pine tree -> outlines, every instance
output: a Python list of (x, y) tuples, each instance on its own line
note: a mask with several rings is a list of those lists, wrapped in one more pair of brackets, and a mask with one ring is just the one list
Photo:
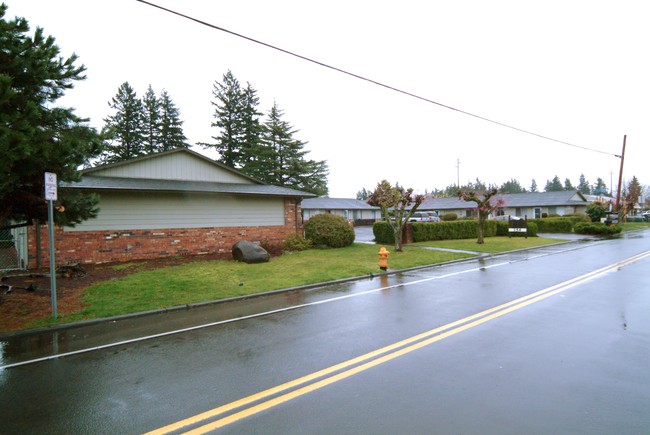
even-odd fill
[(537, 193), (538, 191), (538, 189), (536, 181), (533, 179), (532, 179), (530, 188), (530, 192), (533, 193)]
[(500, 193), (508, 193), (512, 194), (523, 193), (525, 192), (525, 190), (516, 179), (511, 179), (510, 181), (503, 183), (499, 190)]
[(268, 118), (264, 125), (264, 132), (260, 157), (257, 164), (258, 178), (270, 184), (289, 187), (307, 191), (320, 195), (324, 195), (328, 193), (327, 184), (328, 167), (325, 161), (306, 160), (305, 157), (308, 151), (304, 150), (305, 142), (295, 139), (294, 134), (298, 132), (287, 122), (282, 119), (284, 113), (275, 103), (268, 114)]
[(241, 100), (242, 104), (240, 116), (241, 116), (241, 127), (243, 131), (243, 141), (240, 147), (240, 159), (239, 163), (244, 173), (253, 176), (253, 173), (257, 171), (257, 166), (256, 162), (261, 158), (260, 153), (261, 138), (263, 129), (260, 119), (262, 115), (257, 108), (259, 105), (259, 99), (256, 91), (249, 82), (246, 87), (243, 91)]
[(167, 91), (163, 89), (159, 100), (160, 118), (160, 151), (166, 151), (177, 148), (188, 148), (191, 146), (185, 141), (187, 140), (182, 128), (183, 121), (180, 120), (180, 112), (173, 102)]
[[(53, 37), (44, 35), (43, 29), (37, 27), (32, 37), (28, 34), (30, 30), (27, 20), (18, 17), (8, 21), (4, 18), (8, 8), (5, 4), (0, 4), (0, 157), (0, 225), (9, 220), (21, 222), (37, 219), (43, 221), (47, 220), (47, 205), (44, 199), (44, 172), (56, 172), (59, 181), (77, 181), (81, 177), (77, 169), (99, 155), (101, 151), (101, 142), (96, 131), (88, 125), (88, 119), (77, 116), (72, 108), (57, 107), (56, 102), (69, 89), (74, 88), (74, 82), (84, 80), (85, 67), (75, 65), (79, 57), (74, 54), (67, 58), (62, 57)], [(63, 206), (66, 210), (55, 213), (55, 221), (59, 224), (73, 225), (96, 215), (98, 200), (96, 195), (81, 194), (67, 189), (59, 189), (57, 206)]]
[(592, 194), (597, 195), (606, 194), (607, 192), (607, 187), (605, 183), (602, 178), (598, 177), (592, 191)]
[(161, 113), (161, 104), (156, 96), (154, 90), (150, 84), (142, 100), (142, 122), (143, 140), (142, 147), (143, 153), (148, 154), (157, 152), (162, 148)]
[(569, 178), (566, 178), (564, 184), (564, 190), (567, 191), (573, 191), (577, 189), (572, 185), (572, 184)]
[(545, 187), (545, 191), (548, 192), (552, 192), (563, 191), (564, 189), (562, 184), (558, 176), (556, 175), (551, 182), (548, 179)]
[(217, 150), (220, 155), (219, 161), (229, 167), (236, 168), (241, 168), (242, 164), (242, 147), (246, 136), (244, 128), (243, 118), (244, 98), (240, 83), (234, 76), (229, 69), (223, 76), (223, 83), (215, 82), (213, 86), (213, 95), (215, 99), (211, 104), (216, 107), (214, 115), (215, 121), (210, 125), (219, 129), (219, 135), (211, 137), (217, 141), (213, 144), (201, 144), (205, 147), (211, 147)]
[(145, 154), (144, 143), (143, 120), (144, 112), (142, 103), (128, 82), (124, 82), (118, 89), (116, 96), (109, 103), (109, 107), (115, 110), (115, 114), (104, 119), (105, 124), (102, 133), (107, 140), (106, 149), (103, 160), (106, 163), (112, 163), (127, 160)]
[(585, 194), (590, 194), (591, 192), (591, 188), (589, 184), (584, 175), (585, 174), (581, 174), (579, 178), (579, 183), (577, 188), (580, 193)]

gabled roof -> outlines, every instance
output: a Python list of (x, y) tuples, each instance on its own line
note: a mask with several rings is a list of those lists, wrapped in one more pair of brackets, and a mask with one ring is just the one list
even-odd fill
[(314, 197), (314, 194), (284, 187), (262, 184), (247, 184), (173, 180), (153, 179), (86, 176), (79, 182), (61, 182), (61, 187), (95, 190), (132, 191), (188, 192), (202, 192), (250, 195), (263, 195), (293, 197)]
[(303, 200), (300, 207), (304, 210), (312, 209), (335, 210), (379, 210), (379, 207), (375, 207), (368, 204), (364, 201), (350, 198), (340, 198), (319, 197), (315, 198), (308, 198)]
[[(148, 191), (171, 192), (203, 192), (245, 195), (259, 195), (303, 198), (317, 196), (310, 193), (288, 188), (266, 184), (189, 149), (180, 148), (169, 151), (152, 154), (124, 161), (83, 170), (81, 180), (77, 182), (60, 182), (61, 187), (99, 191)], [(175, 173), (151, 171), (151, 167), (158, 170), (162, 161), (165, 168)], [(181, 164), (188, 161), (193, 163), (188, 167)], [(178, 174), (175, 170), (182, 167), (183, 171)], [(207, 172), (201, 172), (199, 168), (207, 168)], [(197, 167), (193, 165), (196, 161), (201, 162)], [(224, 178), (221, 174), (227, 174)]]
[(177, 148), (169, 151), (154, 153), (142, 156), (119, 162), (100, 165), (80, 171), (82, 175), (91, 174), (111, 169), (129, 165), (136, 163), (171, 155), (184, 153), (190, 155), (214, 166), (223, 171), (229, 172), (238, 176), (243, 177), (257, 184), (264, 184), (263, 182), (254, 178), (244, 174), (237, 170), (220, 163), (192, 150), (184, 148)]

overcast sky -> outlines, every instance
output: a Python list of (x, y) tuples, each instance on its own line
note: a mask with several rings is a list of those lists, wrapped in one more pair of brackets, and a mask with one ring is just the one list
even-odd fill
[[(181, 112), (185, 133), (191, 143), (214, 141), (212, 87), (229, 68), (241, 83), (250, 82), (260, 97), (260, 110), (267, 113), (274, 101), (285, 111), (285, 119), (299, 131), (296, 137), (308, 143), (309, 158), (328, 161), (330, 197), (354, 197), (361, 188), (373, 189), (382, 178), (420, 192), (476, 180), (499, 185), (514, 178), (528, 189), (534, 178), (540, 190), (555, 176), (577, 185), (581, 173), (593, 184), (598, 176), (616, 186), (623, 140), (627, 134), (624, 181), (636, 175), (642, 184), (650, 184), (650, 80), (648, 8), (646, 1), (479, 1), (352, 1), (257, 1), (152, 0), (157, 4), (218, 26), (434, 101), (444, 105), (574, 145), (569, 146), (507, 128), (365, 82), (131, 0), (4, 0), (9, 7), (6, 18), (21, 17), (55, 37), (64, 57), (76, 52), (87, 69), (87, 78), (60, 100), (61, 104), (73, 107), (99, 129), (111, 111), (107, 104), (125, 80), (142, 96), (150, 83), (158, 95), (165, 88)], [(194, 146), (194, 150), (214, 158), (215, 154)]]

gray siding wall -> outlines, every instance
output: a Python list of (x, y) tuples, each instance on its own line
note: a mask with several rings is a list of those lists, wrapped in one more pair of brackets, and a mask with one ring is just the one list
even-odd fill
[(189, 154), (177, 153), (145, 160), (102, 170), (91, 175), (133, 178), (145, 178), (175, 180), (204, 181), (215, 182), (253, 184), (250, 179), (225, 170), (219, 167)]
[(284, 199), (255, 196), (239, 196), (220, 194), (186, 193), (148, 193), (101, 192), (99, 217), (80, 223), (74, 228), (65, 228), (65, 232), (112, 230), (181, 228), (259, 226), (283, 226), (285, 217), (284, 210)]

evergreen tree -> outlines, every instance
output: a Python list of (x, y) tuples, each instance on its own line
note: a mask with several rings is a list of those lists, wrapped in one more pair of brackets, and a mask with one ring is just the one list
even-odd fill
[(282, 119), (284, 113), (275, 102), (269, 113), (268, 118), (264, 125), (264, 132), (262, 144), (259, 150), (259, 156), (254, 167), (256, 171), (248, 174), (270, 184), (289, 187), (307, 191), (320, 195), (324, 195), (328, 193), (327, 184), (328, 167), (325, 161), (306, 160), (305, 156), (309, 152), (303, 149), (306, 143), (294, 138), (296, 132), (290, 124)]
[(150, 84), (142, 100), (142, 121), (143, 141), (142, 148), (144, 153), (147, 154), (153, 153), (159, 151), (161, 147), (162, 136), (161, 127), (161, 105)]
[(124, 82), (118, 89), (116, 96), (114, 96), (108, 106), (115, 110), (114, 114), (104, 119), (105, 125), (102, 132), (104, 136), (108, 141), (104, 155), (103, 162), (108, 163), (119, 162), (143, 155), (146, 152), (144, 148), (144, 139), (143, 122), (144, 114), (143, 105), (140, 99), (138, 99), (136, 93), (128, 82)]
[(569, 178), (566, 178), (564, 184), (564, 190), (569, 191), (573, 191), (577, 189), (572, 185), (572, 184)]
[[(259, 118), (263, 115), (258, 111), (259, 101), (256, 90), (252, 87), (250, 83), (247, 83), (247, 87), (243, 90), (241, 99), (242, 105), (240, 113), (243, 133), (243, 142), (241, 143), (240, 160), (240, 164), (244, 172), (252, 176), (249, 172), (255, 172), (256, 161), (260, 159), (260, 147), (263, 128)], [(247, 167), (252, 165), (252, 170), (248, 171)]]
[[(79, 181), (80, 175), (77, 168), (99, 155), (101, 151), (101, 142), (96, 131), (87, 125), (88, 119), (78, 117), (72, 108), (57, 107), (56, 102), (67, 90), (74, 88), (74, 82), (85, 79), (85, 67), (75, 65), (78, 58), (74, 54), (67, 58), (62, 57), (53, 37), (44, 35), (43, 29), (37, 27), (32, 37), (28, 34), (30, 30), (27, 20), (19, 17), (9, 21), (4, 19), (8, 8), (5, 4), (0, 4), (0, 157), (0, 225), (9, 220), (30, 222), (34, 219), (45, 221), (47, 217), (47, 205), (44, 199), (44, 172), (56, 173), (59, 181)], [(59, 224), (73, 225), (96, 215), (99, 197), (59, 188), (57, 206), (64, 206), (55, 215), (55, 221)]]
[(173, 102), (167, 91), (163, 89), (159, 100), (160, 120), (160, 146), (159, 151), (166, 151), (178, 148), (188, 148), (191, 146), (185, 141), (187, 140), (182, 128), (183, 121), (180, 120), (180, 112)]
[(556, 175), (551, 182), (548, 179), (545, 188), (545, 192), (563, 191), (564, 189), (562, 184), (558, 176)]
[(530, 192), (533, 193), (537, 193), (538, 191), (537, 183), (536, 183), (535, 179), (532, 179), (530, 188)]
[(216, 107), (214, 115), (215, 121), (210, 125), (219, 129), (219, 135), (211, 137), (217, 141), (213, 144), (203, 144), (204, 147), (211, 147), (217, 150), (220, 155), (219, 161), (229, 167), (234, 168), (242, 168), (242, 149), (246, 136), (243, 119), (244, 99), (244, 93), (239, 82), (229, 69), (223, 76), (223, 83), (215, 82), (213, 86), (213, 95), (215, 99), (211, 104)]
[(592, 194), (596, 195), (607, 194), (607, 187), (605, 183), (602, 178), (598, 177), (592, 191)]
[(363, 190), (358, 191), (356, 195), (356, 199), (365, 201), (367, 200), (369, 196), (369, 191), (364, 188), (361, 189)]
[(589, 184), (584, 175), (585, 174), (581, 174), (579, 178), (579, 183), (577, 189), (580, 193), (585, 194), (590, 194), (591, 192), (591, 188)]
[(523, 193), (526, 191), (525, 190), (516, 179), (511, 179), (511, 180), (504, 183), (503, 183), (499, 189), (500, 194), (501, 193), (507, 193), (512, 194)]

